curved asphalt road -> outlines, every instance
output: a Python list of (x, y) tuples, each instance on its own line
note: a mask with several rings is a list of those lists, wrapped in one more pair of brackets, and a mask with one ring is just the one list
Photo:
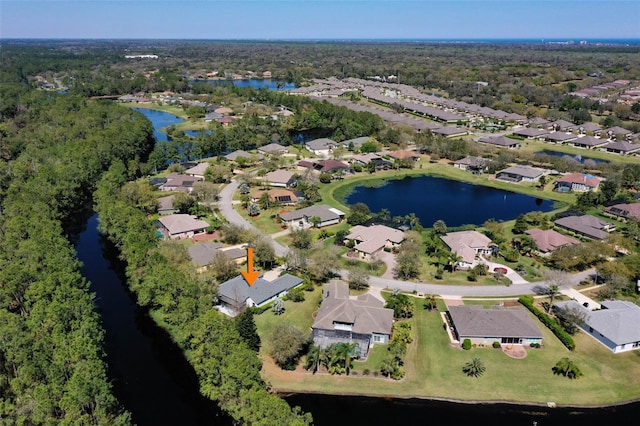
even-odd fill
[[(373, 287), (393, 289), (397, 288), (404, 291), (416, 291), (420, 293), (445, 296), (496, 297), (507, 297), (528, 294), (536, 294), (535, 288), (548, 287), (545, 281), (522, 284), (515, 284), (508, 286), (458, 286), (433, 284), (418, 282), (410, 282), (386, 278), (371, 276), (368, 284)], [(218, 205), (221, 213), (230, 223), (260, 232), (257, 228), (247, 221), (237, 212), (233, 209), (232, 198), (234, 193), (239, 186), (239, 182), (233, 181), (220, 191)], [(573, 286), (595, 274), (595, 270), (591, 269), (571, 276), (571, 283), (569, 287)], [(274, 249), (277, 256), (282, 257), (287, 253), (288, 248), (273, 240)], [(343, 278), (347, 277), (347, 271), (339, 271)]]

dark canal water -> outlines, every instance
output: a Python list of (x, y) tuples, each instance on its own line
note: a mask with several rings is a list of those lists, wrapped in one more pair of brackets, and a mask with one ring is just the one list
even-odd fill
[(445, 179), (428, 176), (419, 176), (387, 181), (383, 186), (376, 187), (356, 186), (346, 200), (347, 204), (365, 203), (372, 212), (378, 212), (384, 208), (388, 209), (392, 216), (405, 216), (414, 212), (423, 226), (429, 227), (438, 220), (444, 220), (448, 226), (453, 227), (468, 224), (480, 225), (492, 218), (498, 221), (514, 219), (521, 214), (533, 211), (547, 212), (553, 209), (554, 202), (512, 192)]
[(221, 413), (216, 404), (200, 395), (197, 377), (180, 350), (171, 340), (169, 336), (151, 320), (146, 311), (136, 305), (135, 300), (124, 284), (124, 264), (118, 260), (116, 249), (100, 235), (97, 229), (98, 222), (97, 214), (88, 219), (85, 229), (75, 239), (78, 258), (83, 262), (82, 274), (91, 282), (91, 291), (96, 294), (96, 303), (106, 332), (105, 341), (110, 377), (114, 385), (114, 392), (125, 408), (132, 413), (133, 421), (139, 425), (231, 425), (230, 419)]

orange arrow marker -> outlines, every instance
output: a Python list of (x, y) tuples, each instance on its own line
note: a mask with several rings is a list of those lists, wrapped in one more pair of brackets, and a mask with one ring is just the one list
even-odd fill
[(243, 276), (247, 282), (249, 286), (252, 286), (260, 275), (260, 271), (253, 271), (253, 248), (249, 247), (247, 250), (247, 272), (241, 272)]

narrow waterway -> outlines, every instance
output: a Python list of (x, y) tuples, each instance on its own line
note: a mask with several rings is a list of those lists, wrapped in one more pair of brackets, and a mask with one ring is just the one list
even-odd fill
[(230, 425), (230, 419), (221, 413), (216, 404), (200, 395), (197, 377), (178, 346), (172, 342), (166, 332), (157, 326), (144, 310), (136, 305), (134, 297), (124, 285), (124, 264), (119, 261), (116, 248), (98, 233), (98, 216), (93, 214), (79, 235), (75, 239), (78, 259), (83, 262), (82, 274), (91, 282), (91, 290), (96, 296), (96, 301), (106, 333), (105, 344), (110, 376), (114, 386), (114, 393), (128, 411), (132, 413), (133, 421), (138, 425)]

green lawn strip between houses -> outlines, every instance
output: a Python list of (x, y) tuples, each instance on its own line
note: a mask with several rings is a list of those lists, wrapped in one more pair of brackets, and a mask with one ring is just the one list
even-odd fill
[[(532, 316), (543, 335), (544, 348), (540, 349), (527, 349), (528, 357), (518, 360), (509, 358), (501, 351), (490, 347), (474, 348), (468, 351), (451, 347), (439, 313), (423, 310), (423, 299), (416, 298), (415, 316), (411, 319), (415, 341), (409, 345), (405, 359), (406, 377), (400, 381), (361, 375), (365, 367), (375, 371), (371, 364), (377, 358), (384, 358), (384, 347), (377, 348), (367, 363), (354, 363), (358, 375), (348, 377), (306, 373), (263, 370), (264, 378), (278, 391), (316, 392), (321, 393), (383, 395), (403, 397), (421, 397), (448, 398), (460, 400), (529, 402), (543, 404), (550, 401), (563, 405), (595, 405), (608, 404), (635, 399), (640, 395), (640, 382), (628, 378), (640, 376), (639, 353), (614, 354), (584, 333), (578, 333), (575, 337), (577, 349), (571, 353), (555, 338), (551, 332)], [(269, 311), (255, 318), (264, 343), (269, 329), (278, 321), (299, 317), (301, 311), (314, 312), (318, 302), (308, 297), (304, 305), (313, 305), (305, 309), (290, 308), (289, 316), (274, 317)], [(577, 364), (584, 374), (580, 380), (571, 380), (553, 374), (551, 368), (563, 357), (568, 357)], [(485, 375), (477, 379), (466, 377), (462, 372), (462, 366), (474, 357), (480, 358), (486, 367)], [(312, 319), (304, 319), (299, 327), (304, 329), (311, 324)], [(378, 349), (383, 349), (381, 356)]]

